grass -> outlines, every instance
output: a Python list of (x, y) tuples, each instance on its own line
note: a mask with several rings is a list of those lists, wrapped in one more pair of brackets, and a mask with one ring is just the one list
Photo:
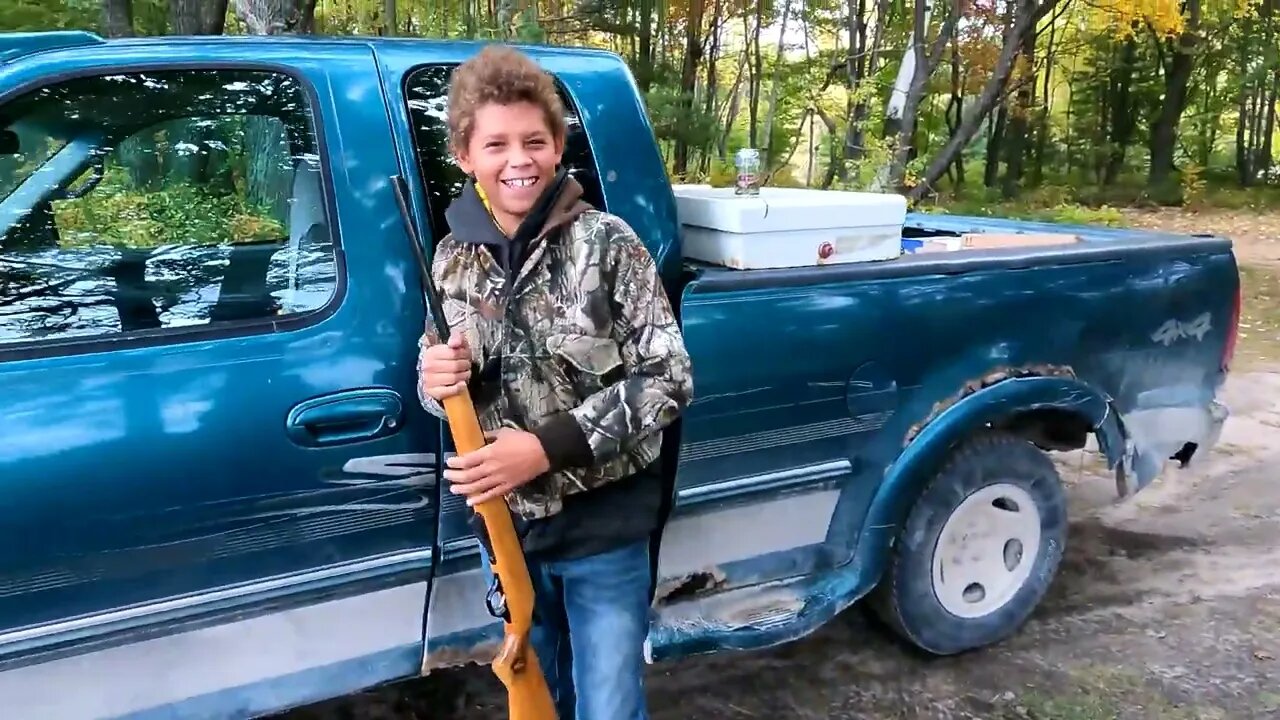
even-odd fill
[(1110, 226), (1119, 226), (1125, 223), (1124, 215), (1119, 208), (1108, 204), (1090, 205), (1080, 202), (1070, 189), (1059, 186), (1046, 186), (1026, 193), (1013, 200), (1004, 200), (998, 192), (990, 189), (972, 190), (940, 197), (934, 200), (922, 202), (918, 209), (927, 212), (942, 212), (954, 214), (1073, 224), (1088, 224)]
[(1176, 188), (1163, 193), (1151, 190), (1139, 179), (1131, 179), (1109, 186), (1101, 186), (1089, 178), (1057, 178), (1040, 186), (1024, 188), (1012, 199), (1005, 198), (998, 188), (989, 188), (971, 182), (962, 188), (949, 190), (920, 204), (919, 209), (927, 211), (1075, 224), (1090, 224), (1116, 227), (1126, 225), (1125, 210), (1175, 207), (1191, 213), (1213, 210), (1258, 213), (1280, 211), (1280, 186), (1238, 187), (1233, 178), (1216, 175), (1201, 178), (1188, 188)]
[(1062, 683), (1051, 691), (1034, 689), (1024, 693), (1003, 709), (1001, 720), (1214, 720), (1226, 717), (1220, 710), (1210, 707), (1186, 707), (1171, 701), (1157, 688), (1153, 686), (1136, 670), (1096, 664), (1089, 664), (1065, 671)]

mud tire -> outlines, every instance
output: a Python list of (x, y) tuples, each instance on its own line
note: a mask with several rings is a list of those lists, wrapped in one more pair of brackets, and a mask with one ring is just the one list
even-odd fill
[[(868, 597), (869, 608), (904, 640), (934, 655), (953, 655), (999, 642), (1016, 633), (1041, 601), (1056, 574), (1063, 555), (1067, 531), (1067, 503), (1058, 472), (1047, 455), (1023, 438), (1003, 433), (988, 433), (975, 437), (958, 447), (919, 497), (895, 541), (884, 577)], [(965, 500), (979, 491), (1002, 484), (1023, 490), (1032, 499), (1039, 514), (1039, 541), (1033, 558), (1025, 557), (1033, 548), (1022, 548), (1020, 562), (1031, 562), (1029, 573), (1004, 604), (978, 617), (964, 617), (947, 610), (935, 589), (933, 561), (944, 526)]]

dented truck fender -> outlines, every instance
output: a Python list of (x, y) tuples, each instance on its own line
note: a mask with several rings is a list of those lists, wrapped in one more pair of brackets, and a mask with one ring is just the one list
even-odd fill
[(1121, 425), (1108, 397), (1079, 379), (1064, 373), (1057, 376), (1010, 377), (972, 391), (962, 391), (961, 397), (912, 430), (904, 449), (886, 469), (883, 479), (873, 498), (860, 533), (856, 553), (857, 565), (874, 570), (865, 585), (873, 586), (882, 572), (888, 549), (915, 502), (929, 482), (942, 467), (953, 448), (976, 431), (1020, 413), (1048, 409), (1067, 411), (1084, 419), (1097, 437), (1099, 446), (1112, 469), (1122, 462), (1126, 444)]

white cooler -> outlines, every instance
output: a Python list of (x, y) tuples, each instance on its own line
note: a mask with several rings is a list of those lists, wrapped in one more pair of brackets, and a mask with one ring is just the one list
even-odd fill
[(902, 253), (902, 233), (906, 211), (906, 199), (901, 195), (768, 187), (761, 188), (758, 196), (736, 196), (733, 188), (714, 188), (708, 185), (673, 185), (681, 231), (684, 257), (738, 269), (778, 268), (895, 259)]

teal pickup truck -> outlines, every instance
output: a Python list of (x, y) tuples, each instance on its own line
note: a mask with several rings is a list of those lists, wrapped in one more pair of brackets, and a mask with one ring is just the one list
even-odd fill
[[(87, 33), (0, 35), (0, 583), (0, 708), (12, 720), (252, 717), (491, 657), (501, 629), (484, 604), (485, 580), (465, 509), (438, 479), (449, 435), (415, 400), (415, 357), (424, 319), (418, 272), (390, 178), (408, 178), (411, 220), (428, 246), (446, 232), (444, 210), (463, 178), (444, 150), (446, 89), (451, 69), (478, 49), (476, 44), (392, 39), (177, 37), (105, 41)], [(593, 203), (623, 217), (648, 244), (679, 313), (695, 370), (693, 403), (664, 441), (669, 500), (655, 553), (650, 660), (772, 645), (804, 636), (861, 599), (909, 642), (935, 655), (995, 644), (1015, 631), (1043, 598), (1068, 540), (1065, 494), (1049, 452), (1082, 448), (1092, 435), (1126, 496), (1151, 483), (1171, 459), (1183, 465), (1208, 453), (1227, 414), (1215, 398), (1231, 363), (1240, 303), (1237, 265), (1228, 239), (908, 214), (902, 242), (1070, 232), (1080, 241), (917, 252), (884, 261), (741, 270), (686, 258), (675, 199), (636, 84), (618, 56), (585, 49), (529, 48), (558, 79), (570, 115), (566, 162)]]

